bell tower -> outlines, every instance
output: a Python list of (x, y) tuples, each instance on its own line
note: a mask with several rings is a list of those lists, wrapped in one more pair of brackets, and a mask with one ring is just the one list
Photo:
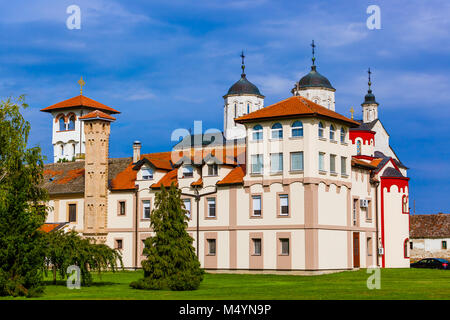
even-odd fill
[(374, 121), (374, 120), (378, 119), (378, 108), (379, 104), (376, 102), (374, 94), (372, 93), (371, 86), (371, 72), (369, 67), (368, 72), (368, 92), (365, 96), (365, 100), (364, 101), (361, 105), (363, 110), (363, 122), (366, 123)]
[(84, 132), (86, 141), (85, 166), (84, 223), (84, 228), (83, 235), (95, 238), (97, 243), (105, 243), (107, 232), (107, 207), (108, 185), (108, 164), (110, 123), (116, 120), (115, 118), (99, 110), (95, 110), (80, 118), (84, 123)]
[(235, 123), (234, 119), (244, 115), (258, 110), (264, 107), (264, 97), (256, 86), (247, 79), (245, 74), (244, 51), (241, 55), (242, 62), (241, 67), (242, 71), (240, 80), (231, 86), (227, 94), (223, 96), (224, 100), (224, 134), (226, 139), (237, 139), (245, 137), (246, 133), (244, 125)]

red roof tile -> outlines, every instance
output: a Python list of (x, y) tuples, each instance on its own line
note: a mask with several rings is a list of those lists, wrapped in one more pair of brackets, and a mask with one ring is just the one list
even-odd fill
[(203, 185), (203, 181), (202, 178), (200, 178), (196, 181), (191, 183), (191, 186), (201, 186)]
[(316, 116), (338, 120), (344, 122), (353, 127), (359, 126), (359, 123), (340, 114), (317, 104), (305, 98), (298, 96), (294, 96), (269, 106), (235, 119), (236, 122), (240, 123), (277, 118), (294, 118)]
[(169, 172), (165, 175), (156, 183), (151, 186), (151, 188), (156, 188), (154, 189), (161, 188), (162, 185), (163, 186), (167, 188), (171, 186), (172, 183), (174, 183), (176, 187), (178, 186), (177, 175), (178, 170), (176, 169), (173, 170)]
[(84, 107), (101, 110), (105, 111), (109, 113), (120, 113), (120, 112), (112, 108), (94, 100), (82, 95), (77, 96), (55, 104), (40, 110), (44, 112), (50, 112), (54, 110), (69, 108), (78, 107)]
[(243, 183), (243, 179), (245, 175), (243, 168), (244, 167), (239, 166), (237, 167), (236, 167), (227, 174), (223, 179), (218, 182), (217, 181), (217, 185), (224, 185), (239, 184)]
[(410, 217), (410, 238), (446, 238), (450, 237), (450, 214), (434, 214), (412, 215)]
[(79, 118), (81, 120), (89, 120), (102, 119), (111, 120), (113, 121), (117, 119), (99, 110), (95, 110)]

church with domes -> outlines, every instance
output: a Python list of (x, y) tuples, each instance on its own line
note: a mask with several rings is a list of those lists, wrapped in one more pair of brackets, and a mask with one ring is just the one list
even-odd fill
[(362, 119), (348, 118), (335, 110), (335, 89), (327, 78), (319, 72), (315, 60), (315, 46), (314, 41), (311, 70), (298, 81), (285, 99), (268, 106), (264, 104), (265, 96), (247, 76), (242, 52), (241, 78), (232, 85), (224, 96), (223, 133), (205, 133), (185, 136), (173, 149), (166, 152), (141, 154), (141, 141), (135, 141), (130, 148), (130, 157), (109, 158), (109, 136), (119, 111), (82, 95), (54, 104), (41, 110), (52, 115), (55, 163), (45, 165), (43, 186), (48, 190), (50, 208), (45, 229), (73, 229), (84, 235), (121, 251), (125, 267), (132, 269), (140, 268), (145, 257), (143, 253), (144, 240), (154, 234), (150, 224), (157, 192), (172, 185), (180, 189), (186, 214), (187, 227), (202, 267), (208, 270), (249, 270), (254, 272), (351, 270), (365, 267), (409, 268), (409, 180), (406, 167), (391, 147), (388, 132), (381, 122), (369, 72), (368, 90), (361, 105)]

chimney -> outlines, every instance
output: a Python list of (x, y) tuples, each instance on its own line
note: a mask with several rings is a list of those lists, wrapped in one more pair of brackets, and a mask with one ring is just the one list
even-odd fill
[(141, 142), (139, 141), (134, 141), (133, 146), (133, 163), (135, 163), (139, 161), (141, 156)]

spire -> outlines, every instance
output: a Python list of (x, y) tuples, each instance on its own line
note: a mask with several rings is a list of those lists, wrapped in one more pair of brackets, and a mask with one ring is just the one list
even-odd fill
[(314, 41), (313, 39), (311, 44), (312, 50), (312, 67), (310, 68), (315, 69), (315, 50), (316, 44), (315, 46)]
[(378, 104), (375, 99), (375, 97), (371, 89), (372, 82), (371, 81), (371, 77), (372, 71), (371, 73), (370, 67), (367, 72), (368, 72), (368, 91), (365, 97), (363, 104)]
[(243, 77), (247, 76), (245, 74), (245, 63), (244, 61), (245, 57), (243, 49), (240, 56), (242, 60), (242, 62), (241, 66), (242, 72), (241, 76)]

